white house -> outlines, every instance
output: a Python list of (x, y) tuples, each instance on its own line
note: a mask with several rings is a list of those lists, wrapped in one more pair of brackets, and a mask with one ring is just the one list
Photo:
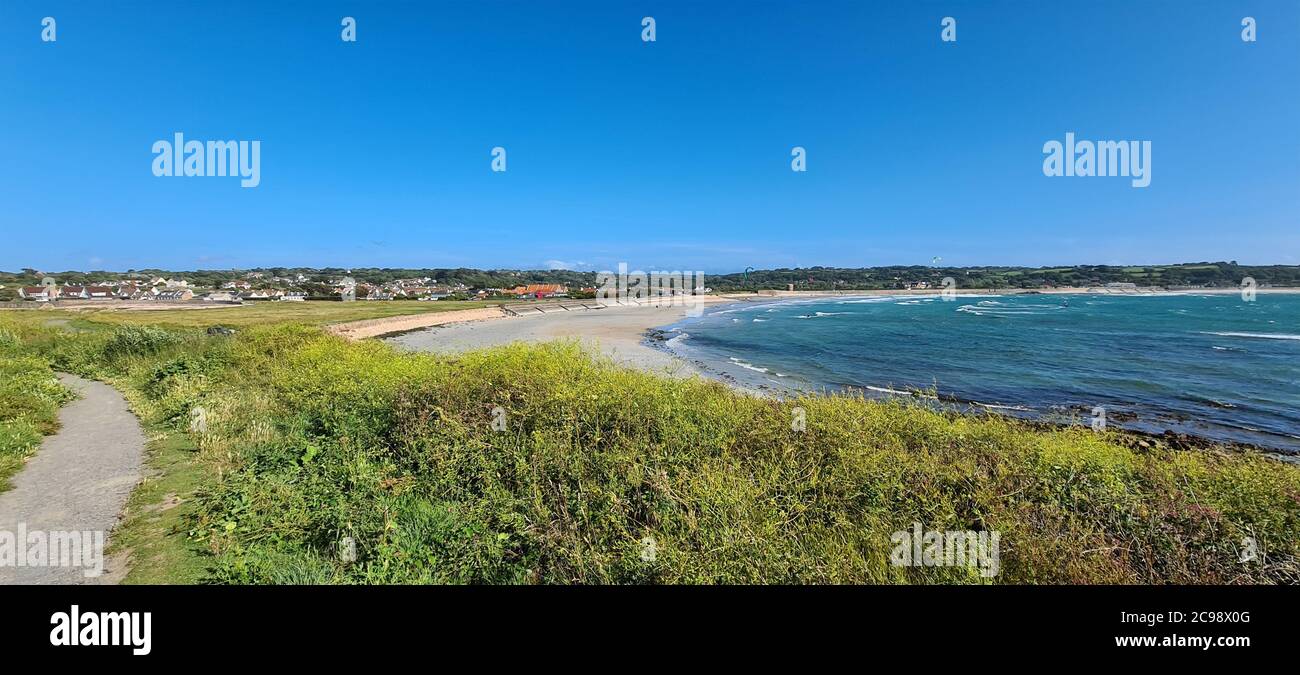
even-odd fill
[(19, 296), (25, 299), (40, 302), (47, 302), (53, 299), (52, 287), (41, 286), (35, 287), (23, 287), (19, 289)]

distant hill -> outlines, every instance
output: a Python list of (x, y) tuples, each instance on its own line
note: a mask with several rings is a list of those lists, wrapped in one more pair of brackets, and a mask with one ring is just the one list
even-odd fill
[(1239, 287), (1245, 277), (1251, 277), (1261, 286), (1300, 286), (1300, 266), (1246, 266), (1231, 262), (1199, 262), (1170, 265), (1132, 266), (1082, 265), (1063, 267), (954, 267), (898, 266), (861, 268), (835, 268), (821, 267), (751, 271), (747, 277), (742, 273), (708, 277), (708, 285), (717, 290), (764, 289), (783, 289), (794, 283), (795, 290), (878, 290), (898, 288), (923, 281), (941, 287), (944, 277), (953, 277), (958, 288), (1030, 288), (1099, 285), (1109, 283), (1133, 283), (1139, 286)]
[[(1201, 262), (1170, 265), (1132, 266), (1083, 265), (1041, 268), (998, 266), (962, 267), (922, 266), (895, 266), (852, 268), (815, 267), (787, 268), (707, 276), (705, 284), (717, 291), (785, 289), (792, 283), (796, 290), (872, 290), (895, 289), (924, 282), (940, 288), (945, 277), (953, 277), (958, 288), (1030, 288), (1097, 285), (1124, 281), (1140, 286), (1239, 287), (1245, 277), (1252, 277), (1259, 286), (1300, 286), (1300, 266), (1248, 266), (1230, 262)], [(229, 270), (176, 270), (146, 269), (121, 272), (97, 271), (69, 271), (55, 272), (27, 269), (17, 272), (0, 272), (0, 300), (14, 295), (18, 286), (37, 285), (43, 276), (53, 276), (60, 284), (77, 285), (110, 280), (145, 280), (157, 277), (185, 279), (197, 287), (219, 287), (223, 282), (244, 279), (265, 286), (299, 286), (325, 284), (345, 276), (364, 282), (379, 284), (399, 279), (430, 278), (441, 284), (474, 288), (511, 288), (522, 284), (557, 283), (575, 287), (595, 285), (596, 273), (561, 270), (484, 270), (469, 268), (276, 268)]]

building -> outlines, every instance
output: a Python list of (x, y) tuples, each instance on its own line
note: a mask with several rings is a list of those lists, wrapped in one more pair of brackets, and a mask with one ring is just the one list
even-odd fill
[(89, 299), (89, 294), (84, 286), (64, 286), (59, 289), (58, 294), (58, 299)]
[(283, 295), (283, 291), (271, 289), (261, 289), (248, 291), (238, 295), (242, 300), (273, 300), (277, 299)]
[(187, 301), (193, 298), (193, 291), (188, 289), (171, 289), (167, 290), (162, 290), (158, 291), (152, 295), (152, 299), (159, 301), (169, 301), (174, 302)]
[(567, 287), (560, 284), (529, 284), (527, 285), (522, 285), (504, 292), (515, 296), (520, 299), (527, 298), (537, 298), (562, 297), (567, 296)]
[(235, 303), (240, 301), (239, 297), (235, 294), (227, 291), (215, 291), (202, 296), (202, 300), (210, 302)]
[(275, 299), (278, 301), (285, 301), (300, 302), (306, 300), (307, 294), (303, 292), (289, 291), (291, 292), (286, 292), (280, 295)]
[(19, 296), (24, 299), (39, 302), (47, 302), (56, 298), (53, 288), (45, 286), (38, 286), (34, 287), (23, 287), (19, 289)]

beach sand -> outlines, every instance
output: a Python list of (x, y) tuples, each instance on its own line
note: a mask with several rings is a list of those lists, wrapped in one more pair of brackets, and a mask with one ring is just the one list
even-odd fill
[(533, 343), (576, 338), (587, 348), (607, 355), (617, 363), (643, 370), (683, 377), (699, 374), (693, 365), (669, 353), (643, 344), (646, 330), (678, 322), (687, 317), (687, 307), (608, 306), (603, 309), (553, 312), (492, 320), (455, 323), (432, 327), (387, 338), (387, 342), (405, 349), (443, 353), (456, 353), (520, 341)]

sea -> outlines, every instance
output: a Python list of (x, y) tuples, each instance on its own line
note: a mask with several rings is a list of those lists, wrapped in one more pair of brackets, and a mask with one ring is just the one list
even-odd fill
[(704, 314), (664, 328), (668, 338), (661, 346), (717, 376), (778, 395), (806, 392), (857, 392), (868, 396), (916, 398), (1040, 420), (1088, 425), (1101, 418), (1110, 426), (1154, 433), (1174, 432), (1219, 441), (1246, 443), (1293, 454), (1300, 453), (1300, 294), (1258, 293), (1251, 302), (1239, 294), (1170, 294), (1127, 295), (1075, 294), (869, 296), (741, 302), (713, 307)]

